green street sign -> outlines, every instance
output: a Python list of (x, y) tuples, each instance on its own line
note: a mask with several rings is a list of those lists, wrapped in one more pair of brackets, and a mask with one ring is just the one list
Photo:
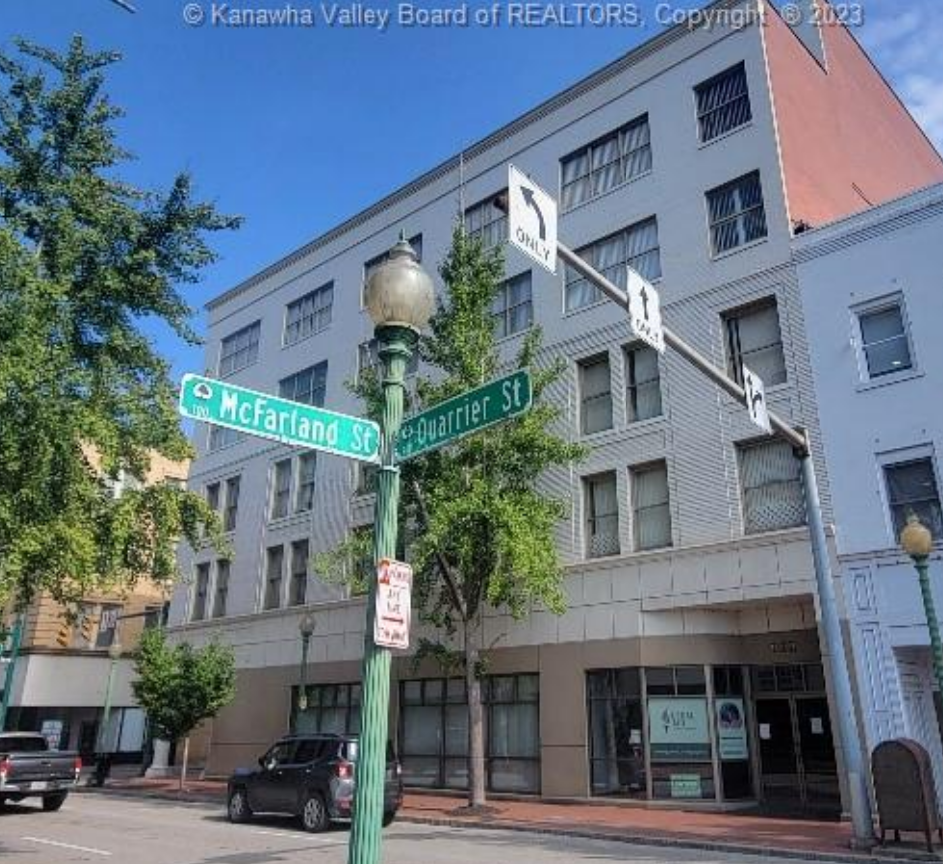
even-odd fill
[(249, 434), (278, 441), (285, 444), (315, 449), (368, 462), (376, 462), (379, 458), (380, 432), (378, 423), (275, 397), (187, 372), (181, 382), (179, 408), (181, 415), (201, 421), (234, 429)]
[(395, 451), (396, 459), (402, 461), (448, 444), (459, 438), (479, 431), (494, 424), (511, 419), (529, 410), (532, 404), (532, 386), (528, 370), (519, 371), (447, 400), (403, 421), (397, 440)]

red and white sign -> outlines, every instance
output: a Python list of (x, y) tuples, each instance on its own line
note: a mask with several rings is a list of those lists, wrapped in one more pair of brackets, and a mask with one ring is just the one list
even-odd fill
[(409, 564), (389, 559), (380, 559), (377, 570), (377, 579), (376, 610), (374, 632), (374, 641), (377, 646), (398, 649), (407, 649), (409, 645), (409, 635), (411, 611), (411, 591), (413, 572)]

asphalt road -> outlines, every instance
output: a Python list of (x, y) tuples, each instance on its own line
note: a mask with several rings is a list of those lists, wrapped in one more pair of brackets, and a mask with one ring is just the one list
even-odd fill
[[(219, 808), (82, 793), (72, 795), (59, 813), (44, 813), (34, 804), (10, 805), (0, 816), (0, 859), (6, 864), (63, 864), (75, 862), (106, 862), (136, 864), (295, 864), (345, 864), (348, 832), (341, 827), (319, 835), (304, 834), (290, 819), (258, 819), (247, 825), (230, 825)], [(720, 864), (761, 864), (765, 859), (679, 849), (637, 846), (617, 842), (546, 836), (519, 832), (440, 827), (395, 823), (384, 831), (383, 864), (562, 864), (620, 862), (631, 864)]]

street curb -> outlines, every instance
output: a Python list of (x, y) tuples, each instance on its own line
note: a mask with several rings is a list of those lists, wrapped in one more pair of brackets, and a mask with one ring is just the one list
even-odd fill
[(185, 806), (225, 809), (225, 798), (221, 796), (202, 795), (190, 793), (190, 797), (182, 798), (170, 793), (119, 788), (107, 787), (77, 787), (71, 791), (79, 794), (88, 795), (112, 796), (143, 801), (151, 800), (166, 801)]

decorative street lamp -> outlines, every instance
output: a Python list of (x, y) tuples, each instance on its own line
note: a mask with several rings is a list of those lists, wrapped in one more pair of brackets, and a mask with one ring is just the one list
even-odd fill
[[(387, 260), (370, 275), (365, 288), (365, 305), (374, 323), (382, 372), (383, 408), (381, 423), (381, 457), (374, 521), (374, 562), (395, 556), (397, 536), (397, 513), (399, 497), (399, 470), (394, 460), (395, 441), (403, 416), (406, 366), (415, 348), (419, 334), (433, 312), (434, 296), (432, 279), (419, 265), (418, 257), (403, 233), (390, 251)], [(374, 645), (374, 624), (376, 612), (376, 581), (374, 577), (369, 590), (362, 671), (362, 704), (353, 816), (348, 857), (349, 864), (377, 864), (379, 858), (384, 796), (390, 679), (390, 651)]]
[(935, 610), (928, 573), (928, 558), (933, 547), (933, 536), (929, 529), (922, 524), (918, 516), (912, 514), (907, 518), (907, 523), (900, 535), (900, 543), (903, 549), (913, 560), (918, 576), (929, 633), (934, 673), (939, 690), (943, 695), (943, 645), (940, 638), (939, 625)]
[(122, 648), (116, 637), (108, 648), (109, 668), (106, 686), (101, 726), (98, 733), (96, 750), (97, 754), (95, 781), (96, 785), (102, 786), (110, 771), (110, 753), (106, 752), (108, 732), (115, 673), (118, 661), (121, 656)]
[(306, 674), (309, 646), (310, 641), (316, 626), (316, 621), (313, 613), (306, 613), (299, 622), (299, 631), (302, 642), (302, 646), (300, 670), (300, 681), (299, 694), (297, 702), (298, 712), (305, 712), (308, 706)]

